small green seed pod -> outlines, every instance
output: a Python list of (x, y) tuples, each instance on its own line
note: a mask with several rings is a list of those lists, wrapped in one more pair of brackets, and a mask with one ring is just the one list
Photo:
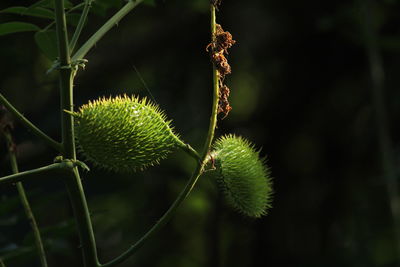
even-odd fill
[(101, 167), (118, 172), (132, 172), (158, 163), (162, 159), (175, 149), (184, 145), (173, 132), (169, 122), (162, 111), (155, 105), (151, 103), (145, 98), (141, 100), (135, 97), (129, 97), (125, 95), (112, 98), (102, 98), (88, 103), (79, 108), (79, 112), (72, 114), (76, 117), (75, 132), (78, 146), (88, 160)]
[(272, 182), (269, 176), (269, 172), (263, 160), (259, 158), (259, 154), (249, 142), (243, 138), (232, 135), (228, 135), (220, 138), (215, 142), (212, 154), (215, 161), (217, 183), (224, 194), (228, 204), (241, 213), (251, 217), (260, 217), (267, 214), (267, 209), (271, 207)]

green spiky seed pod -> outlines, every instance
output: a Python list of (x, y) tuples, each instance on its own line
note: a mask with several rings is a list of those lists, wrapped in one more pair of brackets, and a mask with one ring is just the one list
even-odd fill
[(76, 117), (75, 132), (78, 146), (88, 160), (101, 167), (118, 172), (132, 172), (155, 164), (165, 157), (176, 148), (184, 145), (173, 131), (163, 112), (155, 105), (150, 102), (145, 98), (141, 99), (124, 95), (113, 98), (103, 98), (92, 101), (80, 107), (79, 112), (72, 114)]
[(212, 154), (214, 158), (216, 170), (215, 172), (218, 185), (224, 194), (228, 204), (239, 212), (248, 216), (258, 218), (267, 213), (267, 209), (271, 207), (272, 184), (268, 170), (263, 159), (260, 159), (259, 154), (249, 142), (243, 138), (232, 135), (228, 135), (220, 138), (215, 142)]

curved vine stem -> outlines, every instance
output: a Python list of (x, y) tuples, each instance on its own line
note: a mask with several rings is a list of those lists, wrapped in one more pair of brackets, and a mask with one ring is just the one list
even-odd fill
[[(134, 254), (139, 248), (143, 246), (146, 241), (157, 233), (169, 220), (173, 214), (190, 193), (201, 175), (204, 171), (204, 169), (209, 159), (208, 155), (210, 150), (214, 135), (217, 122), (218, 101), (219, 91), (218, 71), (213, 65), (213, 98), (212, 109), (207, 137), (205, 143), (202, 155), (193, 174), (182, 191), (170, 207), (151, 229), (139, 240), (119, 256), (105, 264), (101, 265), (103, 267), (112, 267), (124, 261)], [(211, 5), (211, 35), (213, 39), (215, 35), (216, 25), (215, 6)]]
[(72, 57), (72, 61), (75, 61), (83, 58), (96, 43), (113, 27), (134, 8), (144, 0), (140, 0), (132, 1), (134, 0), (129, 0), (127, 4), (123, 7), (112, 17), (95, 33), (85, 42), (82, 46)]
[(109, 262), (100, 266), (104, 267), (109, 267), (114, 266), (124, 261), (133, 255), (137, 250), (143, 246), (145, 242), (153, 236), (167, 223), (181, 203), (183, 202), (190, 193), (202, 172), (202, 164), (198, 164), (196, 169), (189, 181), (187, 183), (185, 187), (171, 206), (157, 222), (157, 223), (146, 232), (138, 241), (119, 256)]
[(62, 151), (62, 147), (60, 143), (54, 140), (44, 133), (25, 117), (10, 103), (7, 100), (1, 93), (0, 96), (0, 103), (4, 105), (11, 114), (13, 114), (16, 119), (21, 122), (24, 126), (30, 130), (39, 138), (55, 149), (60, 152)]
[[(218, 108), (219, 92), (219, 72), (214, 64), (212, 64), (213, 70), (213, 98), (212, 113), (210, 117), (210, 121), (208, 133), (203, 152), (202, 159), (204, 161), (206, 160), (214, 137), (215, 130), (217, 123)], [(211, 3), (211, 39), (214, 40), (216, 32), (216, 7)]]
[[(29, 202), (26, 195), (24, 187), (22, 182), (17, 182), (16, 185), (19, 196), (26, 215), (31, 226), (33, 232), (35, 243), (38, 253), (41, 264), (42, 267), (47, 267), (47, 261), (45, 252), (40, 232), (36, 220), (34, 216)], [(16, 147), (12, 139), (11, 133), (8, 129), (4, 129), (3, 131), (7, 144), (9, 152), (10, 162), (13, 174), (17, 174), (19, 172), (18, 167), (16, 156)]]
[[(83, 6), (85, 6), (85, 3), (81, 3), (71, 8), (67, 11), (64, 13), (68, 14), (82, 7)], [(47, 25), (47, 26), (42, 29), (42, 31), (46, 31), (50, 29), (51, 27), (55, 25), (55, 21), (52, 22)]]
[(73, 51), (81, 33), (84, 25), (86, 22), (89, 11), (91, 7), (91, 4), (93, 0), (85, 0), (84, 5), (84, 7), (79, 21), (76, 29), (69, 45), (70, 50), (71, 52)]
[(6, 176), (0, 178), (0, 185), (3, 184), (17, 183), (18, 182), (26, 181), (29, 179), (38, 178), (45, 179), (49, 177), (47, 176), (54, 175), (58, 175), (62, 173), (67, 168), (71, 168), (73, 167), (72, 163), (67, 163), (61, 162), (63, 163), (56, 163), (52, 164), (42, 167), (22, 172), (18, 172), (18, 173)]
[[(71, 65), (70, 53), (68, 40), (64, 2), (63, 0), (54, 0), (55, 4), (55, 15), (58, 49), (60, 67), (59, 68), (60, 94), (60, 99), (61, 105), (60, 109), (62, 125), (62, 138), (63, 154), (64, 158), (76, 161), (76, 155), (74, 129), (74, 118), (63, 110), (73, 112), (73, 81), (76, 71)], [(75, 166), (69, 171), (69, 175), (65, 179), (65, 183), (67, 187), (71, 204), (74, 212), (74, 216), (77, 224), (77, 229), (80, 238), (84, 267), (94, 267), (98, 265), (96, 245), (90, 216), (85, 195), (78, 170)]]
[(185, 143), (180, 140), (177, 138), (176, 138), (180, 148), (190, 156), (192, 157), (199, 162), (201, 162), (202, 158), (201, 157), (196, 150), (191, 147), (190, 144)]

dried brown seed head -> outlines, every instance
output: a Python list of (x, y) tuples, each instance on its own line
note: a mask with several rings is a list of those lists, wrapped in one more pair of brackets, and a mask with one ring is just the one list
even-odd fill
[(216, 27), (215, 42), (214, 49), (219, 52), (219, 51), (223, 50), (226, 53), (228, 53), (227, 50), (228, 49), (232, 47), (236, 42), (236, 41), (232, 39), (232, 36), (230, 32), (226, 31), (225, 32), (221, 26), (222, 25), (217, 24)]
[(227, 116), (232, 109), (232, 108), (229, 103), (228, 99), (230, 92), (229, 88), (225, 85), (223, 85), (220, 87), (219, 96), (218, 113), (222, 113), (225, 115), (221, 118), (223, 119)]

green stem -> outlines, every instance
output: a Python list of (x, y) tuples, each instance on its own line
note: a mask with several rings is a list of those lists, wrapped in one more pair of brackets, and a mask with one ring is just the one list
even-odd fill
[(190, 193), (197, 181), (201, 173), (202, 165), (198, 164), (195, 171), (183, 190), (176, 199), (170, 207), (158, 221), (133, 245), (120, 255), (114, 259), (105, 264), (101, 265), (103, 267), (111, 267), (123, 262), (124, 261), (134, 254), (137, 250), (143, 246), (145, 242), (153, 236), (167, 223), (179, 206), (186, 198)]
[(89, 211), (85, 195), (83, 188), (78, 170), (75, 167), (67, 178), (66, 176), (65, 183), (68, 190), (69, 196), (74, 212), (75, 218), (77, 222), (78, 231), (81, 244), (84, 262), (84, 266), (89, 267), (94, 267), (99, 266), (97, 256), (97, 252), (95, 239), (94, 235)]
[[(59, 72), (61, 105), (62, 135), (63, 154), (64, 158), (76, 161), (76, 156), (74, 130), (74, 117), (69, 114), (73, 111), (73, 82), (75, 71), (71, 65), (71, 57), (70, 59), (64, 4), (63, 0), (55, 0), (55, 16), (60, 66)], [(81, 244), (84, 267), (94, 267), (98, 265), (96, 245), (90, 216), (78, 169), (74, 167), (65, 180), (71, 204), (73, 208), (74, 214), (77, 224), (78, 232)]]
[(183, 142), (177, 138), (177, 141), (180, 148), (190, 156), (192, 157), (196, 160), (200, 162), (201, 162), (201, 158), (197, 151), (190, 146), (190, 145)]
[(140, 0), (132, 1), (134, 0), (129, 0), (127, 4), (123, 7), (112, 17), (95, 33), (91, 36), (73, 56), (71, 61), (75, 61), (83, 58), (94, 45), (113, 27), (134, 8), (144, 0)]
[(87, 18), (89, 11), (91, 7), (91, 4), (93, 0), (85, 0), (84, 7), (79, 21), (76, 29), (70, 43), (69, 48), (70, 46), (70, 51), (73, 51), (81, 33)]
[[(82, 3), (78, 4), (67, 11), (66, 14), (68, 14), (76, 10), (85, 5), (85, 3)], [(54, 24), (55, 26), (55, 21), (53, 21), (44, 28), (43, 27), (42, 31), (46, 31), (52, 27)]]
[(7, 184), (20, 182), (25, 181), (29, 179), (38, 178), (45, 179), (49, 177), (50, 176), (58, 175), (62, 174), (65, 170), (66, 169), (71, 168), (75, 165), (72, 165), (72, 163), (61, 162), (63, 163), (56, 163), (52, 164), (42, 167), (10, 175), (6, 176), (0, 178), (0, 184)]
[(55, 16), (57, 36), (60, 66), (59, 70), (60, 92), (61, 111), (62, 129), (62, 144), (64, 151), (64, 158), (76, 160), (73, 126), (73, 117), (65, 113), (64, 110), (73, 112), (73, 96), (72, 92), (74, 72), (71, 66), (71, 60), (69, 50), (67, 31), (66, 20), (64, 8), (64, 2), (61, 0), (55, 0)]
[(4, 105), (10, 113), (14, 115), (16, 119), (20, 121), (24, 126), (30, 130), (39, 138), (55, 149), (60, 152), (62, 151), (62, 147), (60, 143), (55, 141), (43, 132), (33, 124), (27, 119), (12, 105), (7, 100), (1, 93), (0, 95), (0, 103)]
[[(196, 169), (184, 188), (171, 206), (150, 230), (139, 240), (119, 256), (105, 264), (101, 265), (103, 267), (112, 267), (122, 262), (134, 254), (139, 248), (143, 246), (146, 241), (157, 233), (169, 220), (180, 205), (188, 196), (198, 180), (198, 179), (203, 172), (208, 160), (208, 156), (211, 146), (212, 141), (213, 139), (217, 121), (218, 99), (219, 84), (218, 83), (218, 72), (213, 65), (213, 97), (212, 112), (207, 136), (202, 155)], [(211, 32), (212, 38), (214, 38), (216, 26), (215, 7), (211, 5)], [(186, 151), (190, 154), (194, 152)]]
[[(210, 120), (208, 133), (204, 147), (203, 155), (202, 160), (205, 161), (208, 155), (209, 150), (210, 150), (213, 139), (217, 122), (218, 109), (219, 91), (219, 73), (215, 65), (213, 63), (213, 98), (212, 113), (210, 117)], [(216, 10), (215, 6), (211, 3), (211, 39), (213, 40), (215, 39), (216, 29)]]
[(6, 267), (6, 266), (1, 258), (0, 259), (0, 267)]
[(36, 246), (41, 264), (42, 267), (47, 267), (47, 261), (45, 252), (39, 229), (35, 218), (31, 209), (22, 183), (18, 182), (16, 185), (24, 210), (32, 229)]
[[(38, 253), (41, 264), (42, 267), (48, 267), (47, 262), (43, 244), (39, 229), (28, 200), (25, 191), (23, 184), (21, 182), (17, 182), (16, 185), (22, 205), (24, 209), (26, 215), (31, 226), (33, 232), (35, 243)], [(9, 153), (11, 167), (14, 174), (19, 173), (17, 161), (16, 156), (16, 149), (9, 130), (5, 129), (3, 132), (7, 142)]]

